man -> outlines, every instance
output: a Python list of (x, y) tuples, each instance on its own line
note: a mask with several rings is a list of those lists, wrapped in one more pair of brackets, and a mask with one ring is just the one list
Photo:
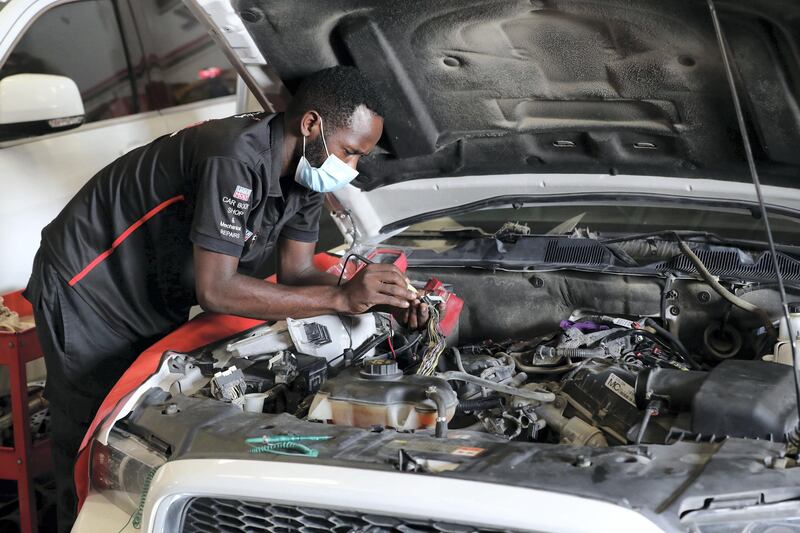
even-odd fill
[[(211, 121), (162, 137), (119, 158), (93, 177), (44, 231), (26, 296), (32, 303), (48, 372), (46, 395), (51, 402), (53, 459), (58, 496), (59, 531), (69, 530), (76, 514), (73, 467), (78, 447), (101, 401), (123, 372), (146, 347), (187, 320), (190, 307), (198, 302), (205, 310), (263, 319), (301, 318), (328, 313), (361, 313), (376, 305), (394, 306), (414, 328), (427, 322), (428, 311), (408, 288), (406, 277), (393, 265), (369, 265), (340, 287), (335, 277), (316, 271), (312, 262), (324, 194), (353, 180), (358, 159), (370, 152), (381, 136), (383, 124), (378, 96), (367, 79), (355, 68), (336, 67), (315, 73), (302, 83), (285, 115), (249, 114)], [(264, 283), (270, 255), (276, 247), (278, 284)]]

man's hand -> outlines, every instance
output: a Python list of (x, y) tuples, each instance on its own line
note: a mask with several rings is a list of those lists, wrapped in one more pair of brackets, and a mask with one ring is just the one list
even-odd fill
[(344, 312), (350, 314), (364, 313), (369, 309), (378, 305), (386, 305), (397, 308), (412, 309), (412, 302), (417, 301), (417, 295), (408, 289), (408, 280), (395, 265), (385, 264), (369, 264), (362, 269), (350, 280), (341, 287)]
[(412, 302), (410, 308), (396, 310), (392, 313), (396, 320), (410, 330), (418, 330), (425, 327), (430, 317), (430, 313), (429, 306), (418, 299)]

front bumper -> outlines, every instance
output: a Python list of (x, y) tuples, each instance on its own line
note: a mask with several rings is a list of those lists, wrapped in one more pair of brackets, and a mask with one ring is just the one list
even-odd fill
[[(545, 491), (456, 479), (361, 469), (273, 461), (190, 459), (168, 462), (157, 471), (148, 492), (140, 531), (157, 532), (179, 532), (183, 506), (194, 495), (328, 509), (351, 510), (393, 517), (423, 518), (503, 530), (577, 533), (611, 529), (619, 531), (658, 532), (663, 531), (639, 513), (610, 503)], [(72, 533), (93, 533), (99, 531), (135, 531), (131, 525), (121, 529), (130, 516), (114, 506), (100, 494), (91, 492), (79, 515)]]
[(142, 531), (134, 528), (132, 524), (131, 516), (104, 496), (96, 492), (92, 492), (86, 499), (72, 530), (79, 533), (88, 532), (105, 532), (134, 533)]

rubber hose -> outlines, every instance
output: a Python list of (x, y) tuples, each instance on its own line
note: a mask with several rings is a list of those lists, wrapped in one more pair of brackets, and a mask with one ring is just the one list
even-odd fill
[(575, 363), (556, 367), (538, 366), (525, 365), (520, 359), (522, 353), (512, 353), (511, 355), (514, 360), (517, 370), (530, 374), (557, 374), (569, 371), (577, 367), (580, 363)]
[(556, 396), (551, 392), (518, 388), (493, 382), (469, 374), (453, 371), (442, 373), (437, 375), (446, 380), (453, 380), (462, 381), (475, 384), (501, 393), (541, 402), (553, 402)]
[(436, 404), (437, 414), (435, 430), (435, 438), (446, 438), (448, 429), (447, 420), (447, 409), (445, 400), (436, 387), (431, 387), (426, 390), (426, 397), (432, 400)]
[(471, 400), (461, 400), (457, 407), (457, 413), (462, 414), (494, 409), (502, 407), (502, 402), (500, 398), (494, 397), (489, 398), (482, 398)]
[(774, 326), (768, 314), (761, 308), (735, 295), (720, 284), (705, 266), (700, 259), (684, 241), (678, 240), (679, 244), (684, 254), (688, 257), (695, 267), (702, 278), (723, 298), (730, 303), (744, 310), (759, 316), (767, 331), (773, 338), (777, 338)]
[(463, 362), (461, 358), (460, 350), (457, 348), (453, 347), (452, 349), (457, 366), (458, 370), (463, 373), (467, 373), (463, 364)]

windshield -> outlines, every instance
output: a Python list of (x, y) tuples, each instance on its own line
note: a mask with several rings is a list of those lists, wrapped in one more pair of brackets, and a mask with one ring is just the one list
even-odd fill
[[(766, 241), (763, 221), (748, 209), (696, 206), (632, 205), (628, 204), (606, 205), (573, 204), (569, 205), (528, 205), (516, 207), (489, 208), (434, 218), (413, 225), (395, 238), (396, 242), (408, 237), (415, 237), (464, 229), (474, 229), (474, 237), (480, 232), (492, 235), (509, 222), (527, 226), (531, 234), (570, 234), (577, 228), (588, 231), (600, 238), (611, 238), (626, 235), (661, 231), (682, 230), (713, 233), (725, 239), (762, 243)], [(800, 220), (783, 215), (769, 214), (776, 242), (785, 245), (800, 245)], [(520, 228), (515, 226), (511, 229), (518, 232)]]

